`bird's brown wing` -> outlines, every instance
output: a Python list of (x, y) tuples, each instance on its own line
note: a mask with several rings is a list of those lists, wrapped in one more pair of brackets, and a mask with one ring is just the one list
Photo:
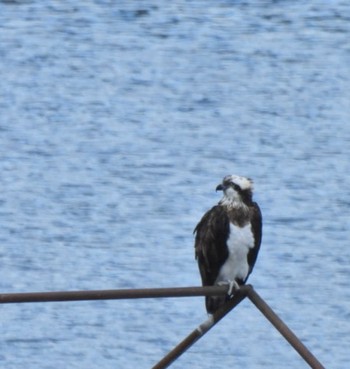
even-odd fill
[(213, 285), (218, 275), (220, 269), (228, 256), (228, 252), (226, 243), (229, 232), (229, 219), (226, 212), (221, 205), (217, 205), (204, 214), (204, 215), (194, 230), (195, 236), (195, 255), (198, 263), (203, 285)]
[(254, 237), (254, 247), (249, 251), (248, 256), (249, 272), (247, 277), (247, 279), (250, 273), (251, 273), (256, 261), (260, 247), (262, 238), (262, 217), (260, 209), (257, 203), (253, 202), (251, 206), (250, 205), (251, 219), (251, 224), (252, 230)]

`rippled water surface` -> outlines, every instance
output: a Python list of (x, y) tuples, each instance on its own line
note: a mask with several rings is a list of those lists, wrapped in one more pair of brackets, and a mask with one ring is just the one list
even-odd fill
[[(350, 4), (346, 1), (198, 1), (56, 1), (0, 1), (0, 291), (9, 292), (179, 286), (199, 285), (200, 281), (194, 257), (192, 230), (204, 212), (220, 199), (214, 189), (224, 175), (233, 173), (251, 176), (255, 182), (255, 197), (264, 212), (264, 237), (260, 255), (250, 282), (328, 369), (343, 369), (349, 364), (350, 303), (349, 268), (350, 210)], [(203, 298), (8, 305), (1, 306), (0, 366), (8, 369), (29, 368), (149, 368), (205, 318)], [(308, 367), (248, 301), (244, 302), (174, 364), (173, 368), (304, 368)]]

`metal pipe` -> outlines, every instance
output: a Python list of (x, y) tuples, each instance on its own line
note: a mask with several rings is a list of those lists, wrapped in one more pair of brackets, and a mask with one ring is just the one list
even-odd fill
[[(188, 287), (166, 288), (134, 289), (106, 290), (77, 291), (40, 292), (18, 293), (10, 293), (0, 294), (0, 304), (9, 303), (57, 302), (60, 301), (76, 301), (99, 300), (124, 299), (155, 298), (183, 297), (198, 296), (215, 296), (227, 294), (228, 286), (207, 286), (205, 287)], [(323, 366), (267, 304), (255, 291), (252, 286), (247, 285), (241, 287), (238, 293), (211, 317), (202, 324), (187, 337), (157, 364), (153, 369), (158, 369), (165, 368), (190, 347), (230, 311), (247, 296), (252, 302), (261, 312), (275, 327), (308, 364), (314, 369), (325, 369)]]
[(203, 296), (213, 296), (227, 294), (228, 286), (207, 286), (205, 287), (188, 287), (166, 288), (134, 289), (104, 290), (76, 291), (39, 292), (19, 293), (6, 293), (0, 294), (0, 304), (11, 303), (23, 303), (46, 302), (71, 301), (103, 300), (120, 299), (156, 298), (180, 297)]
[(247, 292), (250, 286), (242, 286), (238, 292), (223, 306), (212, 315), (198, 327), (194, 330), (182, 341), (175, 347), (151, 369), (165, 369), (186, 351), (195, 343), (217, 323), (228, 313), (236, 306), (247, 296)]
[(261, 312), (289, 343), (300, 355), (309, 365), (312, 369), (326, 369), (317, 359), (289, 328), (275, 313), (261, 297), (256, 293), (252, 286), (247, 291), (247, 296), (251, 301)]

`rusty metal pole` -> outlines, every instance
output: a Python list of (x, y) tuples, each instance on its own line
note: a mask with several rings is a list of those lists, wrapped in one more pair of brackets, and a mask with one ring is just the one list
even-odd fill
[(317, 359), (289, 328), (275, 313), (268, 305), (255, 291), (252, 286), (248, 286), (250, 287), (247, 291), (247, 296), (251, 301), (270, 322), (299, 354), (309, 365), (312, 369), (326, 369)]
[(248, 286), (242, 286), (238, 292), (221, 308), (212, 315), (198, 327), (194, 330), (181, 342), (162, 359), (151, 369), (165, 369), (186, 351), (195, 343), (217, 323), (228, 313), (242, 301), (247, 295), (247, 290)]
[[(9, 303), (57, 302), (60, 301), (76, 301), (99, 300), (124, 299), (155, 298), (181, 297), (198, 296), (215, 296), (227, 294), (228, 286), (208, 286), (206, 287), (188, 287), (166, 288), (134, 289), (107, 290), (73, 291), (43, 292), (17, 293), (8, 293), (0, 294), (0, 304)], [(310, 366), (312, 369), (325, 369), (324, 367), (267, 304), (254, 290), (252, 286), (247, 285), (241, 287), (238, 293), (209, 319), (203, 323), (156, 365), (154, 369), (166, 368), (178, 357), (190, 347), (230, 311), (247, 296), (251, 301), (274, 326)]]
[(6, 293), (0, 294), (0, 304), (11, 303), (23, 303), (46, 302), (73, 301), (101, 300), (120, 299), (156, 298), (180, 297), (203, 296), (213, 296), (227, 294), (228, 286), (207, 286), (205, 287), (186, 287), (164, 288), (132, 289), (104, 290), (76, 291), (39, 292), (17, 293)]

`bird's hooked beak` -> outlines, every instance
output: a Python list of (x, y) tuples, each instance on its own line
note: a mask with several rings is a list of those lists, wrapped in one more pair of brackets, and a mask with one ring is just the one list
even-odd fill
[(222, 184), (220, 184), (216, 187), (216, 191), (224, 191), (226, 187)]

